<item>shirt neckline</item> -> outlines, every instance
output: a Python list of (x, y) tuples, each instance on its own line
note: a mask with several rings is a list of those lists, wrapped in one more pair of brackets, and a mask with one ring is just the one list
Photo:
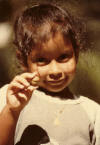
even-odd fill
[(51, 97), (53, 96), (48, 95), (43, 92), (39, 90), (35, 90), (33, 94), (37, 97), (39, 98), (37, 99), (43, 99), (47, 101), (52, 103), (63, 104), (79, 104), (83, 101), (82, 96), (79, 96), (79, 97), (75, 95), (74, 94), (74, 98), (76, 98), (77, 99), (72, 99), (62, 100), (56, 97)]

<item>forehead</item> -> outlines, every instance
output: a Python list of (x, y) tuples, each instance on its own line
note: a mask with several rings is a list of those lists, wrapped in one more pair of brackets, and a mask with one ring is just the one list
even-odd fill
[(66, 52), (73, 51), (72, 43), (71, 42), (69, 38), (64, 39), (63, 35), (59, 33), (56, 33), (54, 37), (49, 39), (46, 43), (42, 43), (40, 47), (37, 46), (37, 48), (33, 49), (31, 53), (31, 56), (38, 56), (36, 57), (41, 56), (46, 57), (51, 59), (57, 57), (61, 54), (65, 53)]

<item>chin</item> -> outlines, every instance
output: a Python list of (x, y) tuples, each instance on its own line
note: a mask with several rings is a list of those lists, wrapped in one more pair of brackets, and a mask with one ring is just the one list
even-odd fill
[(64, 90), (65, 86), (63, 87), (57, 87), (49, 88), (51, 87), (45, 89), (49, 90), (47, 91), (58, 93), (56, 92), (60, 92)]

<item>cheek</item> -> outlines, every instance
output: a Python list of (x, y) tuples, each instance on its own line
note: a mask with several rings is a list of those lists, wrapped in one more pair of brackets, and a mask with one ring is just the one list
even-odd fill
[(34, 63), (32, 63), (28, 65), (29, 71), (30, 72), (34, 73), (32, 72), (38, 71), (39, 75), (43, 77), (44, 76), (47, 74), (48, 74), (48, 70), (49, 70), (48, 66), (44, 66), (40, 67), (36, 64)]
[(29, 68), (29, 72), (33, 73), (33, 72), (37, 71), (37, 66), (34, 62), (33, 64), (29, 64), (28, 66)]
[(66, 74), (69, 74), (70, 75), (75, 73), (76, 71), (76, 61), (72, 59), (73, 60), (68, 61), (70, 62), (65, 63), (65, 64), (62, 69), (64, 70), (62, 71)]
[(38, 72), (41, 77), (45, 77), (48, 73), (50, 68), (47, 66), (41, 66), (43, 67), (38, 67)]

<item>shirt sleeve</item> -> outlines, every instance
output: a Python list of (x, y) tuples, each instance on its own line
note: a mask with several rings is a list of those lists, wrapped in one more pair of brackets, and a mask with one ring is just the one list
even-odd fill
[(94, 127), (95, 139), (95, 143), (92, 145), (100, 145), (100, 105), (92, 100), (88, 98), (84, 97), (83, 96), (83, 100), (84, 100), (82, 104), (81, 104), (88, 115), (90, 120), (92, 123), (93, 125), (94, 123)]
[(96, 144), (94, 145), (100, 145), (100, 107), (99, 107), (96, 114), (95, 123), (95, 128), (96, 140)]
[(6, 104), (6, 96), (8, 85), (3, 86), (0, 90), (0, 113)]

